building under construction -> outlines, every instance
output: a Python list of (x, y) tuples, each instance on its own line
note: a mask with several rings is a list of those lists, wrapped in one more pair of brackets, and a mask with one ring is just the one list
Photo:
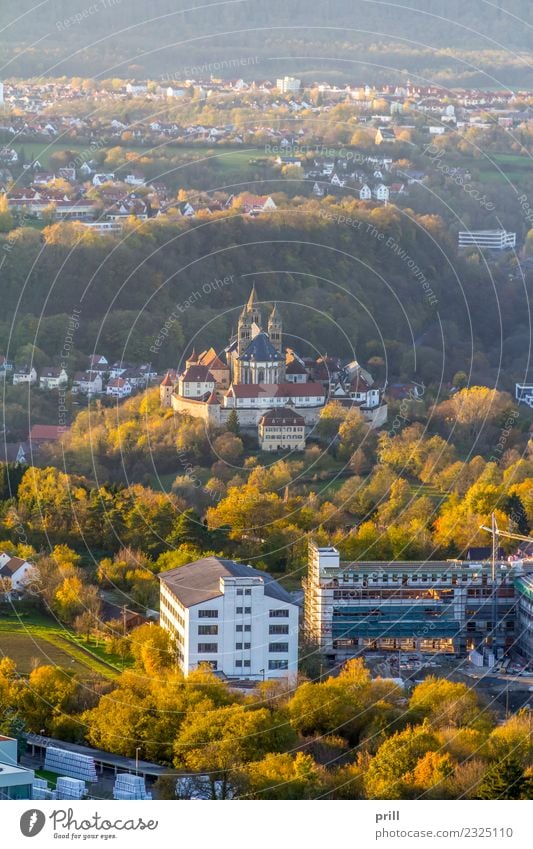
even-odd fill
[(368, 650), (395, 650), (431, 652), (465, 656), (470, 650), (489, 651), (498, 659), (515, 647), (517, 607), (516, 579), (523, 571), (523, 564), (489, 560), (481, 561), (341, 562), (339, 552), (333, 547), (320, 547), (310, 543), (308, 573), (305, 583), (305, 627), (307, 638), (317, 644), (328, 660), (338, 663)]

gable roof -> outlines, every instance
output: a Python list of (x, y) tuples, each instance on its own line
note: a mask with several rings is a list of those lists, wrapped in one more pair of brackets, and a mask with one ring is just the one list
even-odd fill
[(220, 597), (224, 594), (220, 591), (220, 578), (227, 577), (250, 578), (261, 578), (264, 583), (264, 591), (267, 596), (286, 603), (294, 603), (290, 595), (269, 575), (250, 566), (214, 556), (210, 556), (160, 574), (159, 578), (186, 608)]
[(264, 426), (298, 426), (302, 427), (305, 426), (305, 419), (299, 414), (289, 407), (281, 407), (283, 408), (269, 410), (261, 417), (260, 424)]
[(13, 555), (0, 569), (0, 575), (3, 577), (12, 577), (21, 567), (25, 565), (27, 561)]
[(286, 397), (290, 398), (305, 397), (324, 397), (326, 393), (322, 384), (317, 382), (298, 383), (287, 382), (279, 384), (233, 384), (226, 392), (227, 397), (245, 398), (264, 397)]
[(228, 366), (222, 361), (213, 348), (211, 348), (201, 353), (198, 359), (198, 364), (207, 366), (208, 368), (217, 370), (224, 369), (222, 370), (228, 369)]
[(181, 379), (186, 382), (211, 382), (215, 383), (215, 380), (209, 369), (206, 365), (198, 365), (194, 364), (189, 366), (181, 376)]
[(68, 428), (62, 425), (48, 425), (36, 424), (32, 426), (29, 435), (30, 443), (32, 440), (53, 441), (59, 440), (68, 430)]

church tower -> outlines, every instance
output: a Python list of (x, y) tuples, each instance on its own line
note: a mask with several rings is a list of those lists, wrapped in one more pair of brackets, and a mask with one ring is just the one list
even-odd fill
[(238, 343), (237, 348), (237, 352), (240, 356), (252, 340), (252, 317), (247, 307), (244, 307), (239, 319), (238, 326), (238, 332), (237, 337)]
[(261, 328), (261, 313), (259, 307), (256, 290), (255, 289), (255, 284), (253, 284), (251, 292), (248, 301), (247, 306), (247, 310), (250, 314), (252, 323), (256, 324), (258, 328)]
[(268, 322), (268, 335), (273, 346), (280, 354), (282, 351), (282, 320), (276, 305), (275, 304)]

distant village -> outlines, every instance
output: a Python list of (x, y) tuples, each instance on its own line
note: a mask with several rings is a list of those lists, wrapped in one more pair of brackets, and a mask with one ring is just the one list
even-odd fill
[[(163, 216), (188, 218), (235, 209), (252, 216), (276, 210), (276, 203), (270, 196), (219, 191), (179, 198), (164, 176), (151, 180), (141, 165), (102, 170), (97, 153), (104, 148), (127, 145), (156, 151), (169, 144), (197, 147), (199, 152), (206, 146), (250, 146), (265, 152), (249, 163), (266, 165), (285, 174), (287, 169), (309, 184), (311, 194), (318, 198), (344, 190), (360, 200), (385, 204), (408, 197), (411, 186), (424, 182), (433, 169), (430, 162), (425, 168), (398, 165), (393, 148), (407, 144), (411, 131), (423, 136), (424, 144), (415, 146), (420, 154), (438, 137), (475, 128), (481, 131), (498, 127), (506, 131), (533, 123), (533, 92), (454, 90), (411, 84), (382, 86), (334, 86), (323, 83), (303, 86), (298, 78), (287, 76), (274, 81), (210, 80), (137, 81), (104, 84), (88, 81), (64, 82), (7, 82), (0, 87), (0, 103), (5, 106), (4, 123), (0, 125), (0, 191), (7, 196), (9, 209), (21, 220), (76, 221), (100, 233), (118, 233), (129, 218), (145, 221)], [(139, 117), (125, 120), (123, 103), (142, 107), (154, 101), (172, 105), (211, 101), (218, 111), (245, 105), (258, 114), (258, 122), (209, 124), (179, 122)], [(334, 147), (317, 137), (312, 118), (324, 117), (336, 106), (347, 103), (356, 117), (353, 129), (366, 134), (372, 145), (372, 155), (357, 153), (338, 143)], [(37, 155), (21, 163), (21, 145), (35, 141), (68, 145), (85, 145), (84, 151), (62, 167), (49, 171)], [(116, 102), (118, 117), (69, 115), (72, 106), (89, 99), (106, 106), (107, 115)], [(448, 174), (467, 183), (471, 178), (468, 169), (453, 167)], [(275, 127), (260, 119), (263, 112), (270, 117), (279, 113)]]

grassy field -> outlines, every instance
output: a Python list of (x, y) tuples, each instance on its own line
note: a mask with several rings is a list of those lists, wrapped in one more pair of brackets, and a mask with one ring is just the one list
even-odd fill
[[(250, 167), (249, 159), (265, 156), (263, 148), (259, 148), (207, 145), (182, 145), (167, 143), (169, 144), (157, 144), (151, 147), (134, 147), (124, 148), (124, 152), (133, 153), (141, 157), (144, 153), (163, 151), (170, 156), (190, 155), (192, 159), (200, 158), (210, 162), (216, 161), (222, 170), (228, 171), (238, 169), (245, 171)], [(14, 148), (19, 155), (23, 152), (27, 163), (33, 160), (38, 160), (45, 170), (49, 165), (49, 158), (53, 153), (68, 150), (86, 159), (91, 159), (91, 149), (88, 143), (53, 141), (46, 142), (26, 142), (15, 144)]]
[(6, 656), (14, 660), (20, 673), (27, 674), (37, 665), (53, 665), (60, 666), (83, 677), (92, 677), (96, 674), (108, 678), (115, 678), (122, 671), (122, 662), (121, 658), (105, 654), (103, 642), (92, 638), (87, 642), (70, 630), (61, 627), (58, 623), (39, 614), (31, 613), (17, 617), (0, 615), (0, 658)]
[(66, 651), (53, 644), (47, 640), (32, 634), (0, 630), (0, 657), (6, 656), (13, 660), (17, 667), (17, 671), (23, 674), (28, 674), (37, 666), (45, 665), (60, 666), (67, 670), (83, 677), (87, 676), (89, 669), (86, 665), (75, 659)]

